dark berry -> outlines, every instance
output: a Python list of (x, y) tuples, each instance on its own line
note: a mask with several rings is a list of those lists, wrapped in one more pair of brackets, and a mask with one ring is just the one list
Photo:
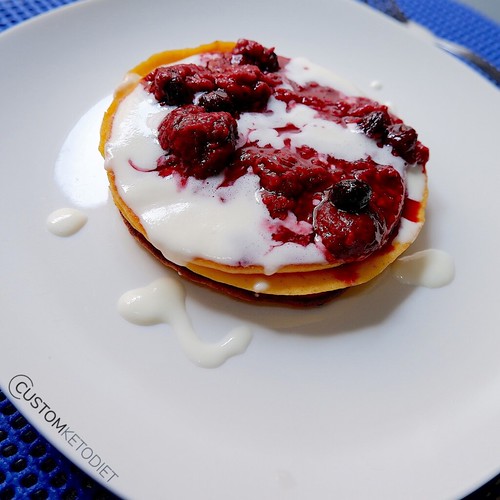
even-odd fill
[(159, 141), (166, 154), (158, 160), (158, 169), (170, 169), (202, 179), (218, 174), (225, 168), (231, 156), (234, 152), (237, 139), (237, 124), (234, 118), (227, 112), (206, 112), (201, 106), (189, 105), (177, 108), (167, 115), (159, 127)]
[(226, 92), (222, 89), (218, 89), (204, 94), (199, 98), (198, 105), (202, 106), (206, 111), (225, 111), (230, 113), (234, 112), (234, 107), (232, 102), (230, 98)]
[[(429, 158), (429, 149), (425, 146), (419, 142), (417, 140), (417, 143), (413, 152), (412, 156), (414, 160), (414, 162), (420, 164), (420, 165), (424, 165), (428, 162)], [(410, 161), (411, 163), (411, 158)]]
[(365, 210), (369, 203), (372, 191), (369, 185), (362, 181), (355, 179), (347, 179), (337, 182), (332, 188), (330, 194), (330, 199), (337, 209), (354, 214), (359, 214)]
[(389, 115), (386, 111), (374, 111), (363, 117), (359, 123), (359, 126), (368, 137), (378, 140), (386, 137), (388, 132), (387, 129), (391, 123)]
[(215, 80), (216, 86), (226, 92), (234, 105), (237, 111), (262, 111), (266, 106), (269, 98), (273, 91), (262, 72), (255, 66), (247, 65), (241, 66), (232, 66), (222, 73), (215, 75)]
[(146, 81), (151, 83), (149, 89), (160, 103), (172, 105), (192, 104), (195, 93), (211, 91), (215, 88), (213, 76), (210, 71), (200, 66), (193, 64), (179, 64), (177, 65), (160, 67), (155, 70), (146, 77)]
[(233, 55), (232, 60), (233, 64), (251, 64), (257, 66), (261, 71), (270, 72), (277, 72), (280, 68), (278, 58), (273, 48), (267, 48), (252, 40), (240, 39), (236, 44), (232, 52)]
[(413, 128), (401, 123), (390, 126), (389, 128), (386, 141), (390, 145), (397, 154), (407, 161), (411, 161), (413, 152), (417, 143), (417, 139), (418, 137), (416, 132)]

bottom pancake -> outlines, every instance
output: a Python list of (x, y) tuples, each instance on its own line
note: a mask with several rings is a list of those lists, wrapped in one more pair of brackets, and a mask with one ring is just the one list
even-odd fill
[(246, 302), (285, 306), (298, 308), (324, 305), (340, 295), (343, 291), (342, 289), (312, 294), (298, 296), (290, 295), (276, 295), (254, 292), (218, 282), (196, 273), (185, 267), (173, 263), (167, 260), (159, 250), (155, 247), (122, 216), (123, 220), (131, 234), (145, 250), (151, 254), (164, 265), (176, 271), (182, 277), (194, 283), (225, 294), (235, 299)]

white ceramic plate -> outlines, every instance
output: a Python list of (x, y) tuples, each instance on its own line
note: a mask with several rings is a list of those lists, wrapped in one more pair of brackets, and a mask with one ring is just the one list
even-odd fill
[[(239, 4), (229, 0), (201, 3), (194, 0), (135, 2), (113, 0), (81, 2), (15, 28), (0, 37), (2, 114), (0, 120), (2, 188), (1, 197), (2, 243), (0, 384), (13, 399), (23, 387), (32, 398), (14, 399), (21, 412), (56, 446), (72, 460), (118, 494), (133, 498), (295, 499), (314, 498), (453, 498), (464, 494), (492, 476), (500, 466), (500, 349), (498, 293), (499, 197), (497, 90), (463, 65), (406, 32), (404, 28), (351, 1), (296, 2), (256, 0)], [(402, 286), (387, 273), (374, 285), (319, 309), (301, 312), (241, 304), (188, 284), (187, 307), (197, 333), (213, 341), (244, 322), (250, 325), (254, 338), (247, 351), (214, 370), (199, 368), (187, 360), (169, 326), (140, 327), (125, 322), (115, 308), (121, 294), (169, 273), (145, 254), (128, 235), (107, 195), (105, 178), (96, 149), (100, 114), (125, 71), (155, 51), (241, 37), (254, 38), (286, 55), (304, 55), (339, 72), (378, 100), (393, 102), (395, 111), (419, 130), (421, 139), (431, 148), (429, 220), (414, 249), (438, 248), (452, 254), (456, 263), (456, 279), (448, 286), (435, 290)], [(44, 220), (53, 209), (74, 206), (88, 214), (88, 224), (75, 236), (60, 239), (47, 231)], [(370, 88), (372, 80), (383, 82), (380, 91)]]

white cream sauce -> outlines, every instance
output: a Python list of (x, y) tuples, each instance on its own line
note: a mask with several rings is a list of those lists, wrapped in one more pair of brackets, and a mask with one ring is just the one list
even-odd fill
[[(161, 105), (140, 84), (121, 104), (116, 114), (112, 131), (106, 150), (106, 167), (115, 173), (118, 191), (128, 206), (138, 215), (150, 241), (170, 261), (184, 266), (195, 257), (232, 266), (253, 264), (262, 266), (267, 274), (273, 274), (281, 267), (292, 262), (299, 264), (327, 263), (320, 242), (304, 246), (290, 242), (284, 243), (274, 241), (270, 230), (274, 223), (261, 199), (259, 177), (249, 172), (229, 187), (219, 188), (224, 174), (204, 180), (192, 178), (181, 189), (175, 175), (163, 178), (157, 174), (147, 172), (156, 169), (156, 160), (164, 153), (157, 139), (157, 128), (164, 118), (173, 108)], [(257, 141), (260, 146), (271, 145), (279, 150), (287, 139), (292, 149), (305, 145), (315, 148), (320, 155), (330, 155), (351, 161), (365, 158), (370, 155), (379, 164), (392, 166), (406, 179), (408, 167), (402, 159), (393, 155), (390, 146), (380, 147), (355, 127), (345, 127), (323, 119), (311, 108), (300, 104), (288, 108), (285, 104), (271, 96), (266, 113), (243, 113), (238, 120), (239, 147), (250, 141)], [(332, 73), (301, 58), (290, 60), (284, 71), (286, 77), (300, 83), (314, 81), (353, 92), (353, 87), (346, 89)], [(416, 168), (406, 181), (413, 199), (420, 201), (425, 178), (420, 168)], [(421, 226), (417, 224), (400, 236), (405, 238), (413, 236)], [(283, 128), (291, 123), (300, 131), (283, 132)], [(191, 57), (189, 62), (196, 62), (196, 57)]]
[(177, 279), (166, 277), (159, 279), (144, 287), (132, 290), (122, 295), (118, 302), (119, 313), (127, 320), (137, 325), (154, 325), (162, 323), (170, 324), (183, 350), (189, 359), (201, 367), (208, 368), (218, 367), (231, 357), (244, 352), (252, 339), (252, 335), (248, 327), (242, 326), (234, 329), (217, 343), (206, 343), (196, 335), (186, 310), (185, 301), (185, 290), (181, 282)]
[(80, 230), (87, 222), (87, 215), (79, 210), (72, 208), (62, 208), (54, 211), (47, 217), (46, 224), (49, 231), (58, 236), (66, 237), (74, 234)]
[(391, 266), (391, 273), (397, 280), (404, 284), (422, 286), (430, 288), (436, 288), (444, 286), (450, 283), (454, 279), (455, 271), (454, 260), (449, 254), (441, 250), (435, 249), (427, 249), (410, 255), (406, 255), (396, 260)]

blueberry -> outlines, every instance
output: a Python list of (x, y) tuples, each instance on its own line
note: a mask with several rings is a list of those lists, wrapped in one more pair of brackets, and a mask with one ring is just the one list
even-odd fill
[(336, 208), (342, 211), (354, 214), (359, 214), (366, 208), (370, 200), (372, 191), (369, 185), (361, 180), (353, 179), (348, 179), (337, 182), (332, 188), (330, 194), (330, 200)]

